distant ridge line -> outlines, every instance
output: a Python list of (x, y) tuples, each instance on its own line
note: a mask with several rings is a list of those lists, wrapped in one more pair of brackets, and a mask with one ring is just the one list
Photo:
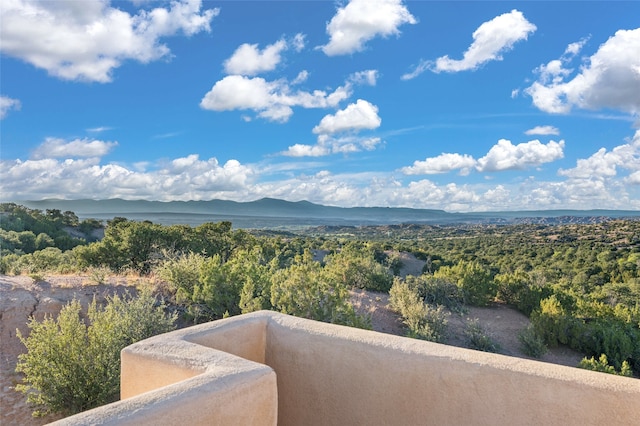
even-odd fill
[(640, 218), (640, 211), (595, 209), (591, 210), (573, 210), (567, 209), (454, 213), (436, 209), (421, 209), (402, 207), (340, 207), (320, 205), (307, 201), (289, 201), (271, 198), (265, 198), (248, 202), (241, 202), (217, 199), (204, 201), (166, 201), (126, 200), (117, 198), (101, 200), (83, 199), (74, 200), (52, 199), (21, 201), (13, 201), (29, 208), (41, 210), (54, 209), (74, 212), (81, 218), (91, 217), (101, 219), (119, 216), (141, 221), (145, 214), (156, 219), (164, 214), (172, 218), (164, 218), (172, 223), (180, 223), (180, 218), (174, 215), (198, 215), (203, 217), (188, 219), (191, 223), (206, 220), (206, 216), (210, 216), (217, 221), (242, 218), (281, 219), (277, 222), (289, 219), (301, 225), (316, 226), (320, 224), (367, 225), (402, 223), (432, 224), (513, 223), (534, 222), (575, 223), (578, 217), (582, 223), (620, 218)]

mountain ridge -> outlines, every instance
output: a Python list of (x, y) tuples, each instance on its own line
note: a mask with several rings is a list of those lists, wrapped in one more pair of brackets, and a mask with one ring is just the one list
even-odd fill
[(81, 218), (88, 218), (92, 217), (102, 219), (119, 216), (137, 220), (144, 220), (145, 215), (156, 218), (163, 215), (170, 216), (171, 223), (180, 223), (180, 215), (197, 215), (201, 218), (190, 217), (190, 222), (217, 221), (244, 218), (280, 219), (280, 222), (292, 219), (297, 223), (310, 225), (338, 223), (342, 224), (361, 225), (404, 223), (446, 224), (451, 223), (506, 223), (531, 220), (535, 218), (551, 221), (575, 222), (575, 218), (600, 218), (599, 220), (619, 218), (640, 218), (640, 211), (595, 209), (591, 210), (573, 210), (569, 209), (547, 210), (505, 211), (477, 212), (449, 212), (437, 209), (420, 209), (404, 207), (340, 207), (317, 204), (304, 200), (294, 202), (269, 197), (247, 202), (215, 199), (211, 200), (171, 201), (127, 200), (118, 198), (101, 200), (83, 199), (72, 200), (54, 199), (19, 201), (13, 202), (37, 210), (57, 209), (61, 211), (72, 211)]

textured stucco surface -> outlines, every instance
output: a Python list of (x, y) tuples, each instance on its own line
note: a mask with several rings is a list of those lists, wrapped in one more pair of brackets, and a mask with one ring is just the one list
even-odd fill
[(312, 321), (265, 311), (204, 324), (155, 337), (125, 348), (122, 359), (122, 401), (65, 419), (59, 424), (145, 424), (332, 425), (358, 424), (375, 425), (462, 425), (603, 425), (633, 425), (640, 419), (640, 380), (460, 348)]

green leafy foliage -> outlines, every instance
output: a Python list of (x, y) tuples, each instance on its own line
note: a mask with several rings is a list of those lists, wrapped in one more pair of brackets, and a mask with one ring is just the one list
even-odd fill
[(434, 306), (424, 303), (418, 294), (416, 290), (411, 288), (409, 284), (399, 279), (395, 279), (392, 287), (389, 293), (390, 294), (389, 303), (392, 309), (399, 313), (408, 329), (407, 336), (435, 342), (444, 342), (447, 337), (447, 315), (443, 306)]
[(381, 292), (388, 292), (393, 282), (393, 275), (390, 269), (377, 261), (375, 257), (376, 253), (367, 249), (361, 248), (352, 244), (333, 254), (327, 256), (325, 260), (326, 263), (325, 270), (330, 275), (332, 280), (338, 281), (349, 288), (355, 288), (364, 289)]
[(500, 345), (491, 338), (479, 323), (477, 319), (473, 319), (468, 321), (467, 321), (464, 332), (467, 342), (469, 348), (486, 352), (492, 352), (496, 353), (500, 351)]
[(443, 266), (434, 273), (435, 278), (443, 279), (456, 284), (462, 292), (465, 304), (477, 306), (485, 306), (495, 299), (496, 293), (496, 287), (490, 271), (478, 262), (461, 261), (453, 266)]
[(530, 273), (519, 270), (519, 271), (496, 275), (495, 280), (497, 288), (497, 298), (508, 304), (513, 306), (526, 315), (530, 316), (532, 312), (540, 306), (540, 301), (550, 296), (553, 292), (550, 286), (546, 285), (544, 278), (538, 274)]
[(176, 317), (165, 313), (162, 305), (157, 305), (156, 299), (147, 292), (137, 297), (110, 297), (105, 306), (98, 306), (94, 300), (87, 311), (88, 323), (82, 319), (80, 302), (75, 300), (64, 306), (56, 319), (49, 317), (41, 322), (31, 319), (28, 324), (30, 331), (28, 338), (17, 332), (28, 352), (19, 356), (16, 371), (24, 374), (24, 381), (15, 388), (26, 394), (28, 401), (38, 407), (33, 415), (41, 415), (52, 412), (68, 415), (118, 400), (120, 369), (120, 350), (132, 343), (173, 329)]
[(49, 247), (55, 247), (64, 251), (81, 244), (86, 244), (89, 238), (85, 233), (84, 239), (72, 237), (67, 233), (67, 228), (75, 228), (80, 232), (81, 223), (75, 213), (70, 211), (62, 212), (56, 209), (48, 209), (44, 212), (27, 208), (13, 203), (0, 203), (0, 245), (3, 255), (8, 253), (27, 254)]
[(533, 326), (531, 324), (521, 331), (518, 335), (518, 339), (520, 343), (522, 351), (527, 355), (535, 358), (539, 358), (543, 356), (548, 350), (548, 349), (542, 337), (537, 334)]
[[(208, 223), (195, 227), (180, 225), (165, 226), (116, 218), (108, 222), (103, 240), (84, 245), (87, 241), (74, 240), (63, 230), (72, 227), (93, 231), (101, 222), (79, 221), (75, 214), (58, 210), (34, 211), (12, 204), (0, 204), (0, 273), (26, 273), (39, 278), (50, 272), (93, 271), (97, 268), (157, 275), (168, 284), (171, 301), (179, 306), (188, 318), (197, 322), (262, 309), (277, 309), (298, 315), (345, 323), (360, 321), (348, 307), (340, 307), (349, 299), (343, 294), (354, 288), (389, 292), (401, 265), (397, 252), (410, 252), (426, 262), (423, 276), (401, 278), (418, 299), (410, 315), (416, 333), (438, 340), (437, 333), (419, 325), (439, 322), (438, 305), (461, 314), (468, 305), (484, 306), (498, 300), (513, 306), (530, 317), (534, 332), (523, 345), (534, 352), (539, 338), (547, 346), (566, 345), (588, 356), (606, 355), (609, 363), (619, 370), (626, 361), (636, 375), (640, 375), (640, 220), (613, 220), (588, 224), (525, 223), (510, 225), (466, 225), (444, 226), (404, 224), (375, 227), (326, 227), (293, 232), (260, 230), (233, 231), (230, 222)], [(306, 250), (329, 255), (319, 265), (305, 264)]]
[(631, 369), (629, 365), (626, 361), (622, 364), (619, 372), (614, 366), (610, 365), (606, 355), (602, 353), (596, 361), (595, 357), (587, 358), (586, 357), (582, 359), (578, 366), (580, 368), (611, 374), (624, 376), (628, 377), (632, 377), (632, 373)]
[(418, 277), (409, 275), (404, 280), (410, 288), (415, 291), (421, 300), (425, 303), (431, 305), (441, 305), (454, 312), (462, 313), (465, 309), (464, 304), (464, 298), (462, 290), (455, 284), (448, 280), (443, 278), (437, 278), (430, 274), (424, 274)]
[(364, 328), (370, 328), (370, 320), (357, 314), (349, 301), (349, 293), (347, 287), (341, 282), (333, 280), (323, 269), (321, 264), (313, 259), (311, 252), (307, 250), (302, 256), (297, 256), (292, 265), (287, 268), (277, 270), (272, 277), (271, 298), (271, 303), (275, 310), (288, 314), (310, 319)]

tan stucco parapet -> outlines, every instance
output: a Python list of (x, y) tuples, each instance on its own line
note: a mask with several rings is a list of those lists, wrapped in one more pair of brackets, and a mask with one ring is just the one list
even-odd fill
[(268, 310), (199, 325), (154, 337), (123, 349), (122, 356), (121, 401), (64, 419), (54, 424), (218, 425), (410, 425), (636, 425), (640, 418), (640, 380), (472, 350), (292, 317)]

